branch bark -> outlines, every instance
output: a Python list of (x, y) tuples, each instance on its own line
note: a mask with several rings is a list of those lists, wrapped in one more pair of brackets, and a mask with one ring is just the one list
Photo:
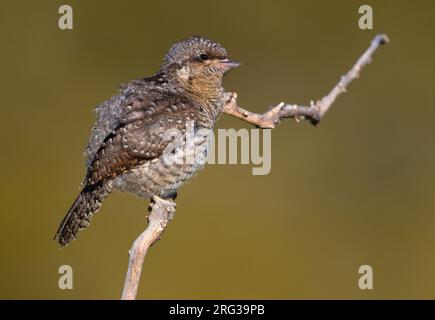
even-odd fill
[(322, 119), (333, 103), (340, 94), (346, 91), (346, 87), (354, 80), (358, 77), (360, 72), (365, 66), (371, 62), (371, 58), (373, 54), (381, 45), (389, 42), (387, 35), (377, 35), (372, 41), (369, 47), (357, 61), (348, 73), (344, 75), (331, 91), (321, 99), (313, 103), (312, 101), (310, 106), (301, 106), (293, 104), (281, 103), (262, 114), (253, 113), (238, 106), (236, 101), (237, 97), (237, 93), (228, 93), (228, 99), (224, 109), (224, 113), (228, 114), (261, 128), (272, 128), (283, 119), (290, 118), (295, 118), (298, 122), (304, 119), (309, 120), (314, 126)]
[[(280, 120), (288, 118), (294, 118), (298, 121), (306, 119), (315, 125), (319, 122), (339, 95), (344, 92), (347, 86), (358, 77), (361, 70), (369, 63), (374, 52), (383, 44), (389, 41), (387, 35), (379, 35), (374, 38), (369, 47), (347, 74), (343, 76), (330, 93), (315, 103), (312, 102), (310, 106), (303, 106), (281, 103), (262, 114), (253, 113), (237, 106), (237, 93), (227, 93), (228, 99), (224, 107), (224, 113), (234, 116), (247, 122), (262, 128), (273, 128)], [(146, 229), (135, 241), (129, 251), (129, 263), (122, 295), (121, 299), (126, 300), (132, 300), (136, 298), (141, 272), (145, 256), (148, 250), (159, 238), (164, 231), (175, 212), (175, 203), (155, 196), (150, 204), (150, 214), (148, 218), (148, 225)]]
[(145, 256), (150, 246), (152, 246), (159, 238), (166, 228), (175, 213), (175, 203), (172, 201), (162, 199), (158, 197), (154, 197), (149, 206), (150, 214), (148, 218), (148, 225), (144, 232), (136, 239), (129, 251), (129, 263), (121, 299), (124, 300), (134, 300), (136, 297), (142, 268)]

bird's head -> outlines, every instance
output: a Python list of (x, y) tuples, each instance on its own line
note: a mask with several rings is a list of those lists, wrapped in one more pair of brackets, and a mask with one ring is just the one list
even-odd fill
[(191, 92), (204, 97), (214, 95), (221, 91), (221, 85), (223, 77), (228, 71), (240, 65), (240, 63), (229, 60), (226, 50), (221, 44), (202, 37), (192, 37), (188, 39), (174, 44), (165, 56), (161, 70), (172, 75), (180, 86)]

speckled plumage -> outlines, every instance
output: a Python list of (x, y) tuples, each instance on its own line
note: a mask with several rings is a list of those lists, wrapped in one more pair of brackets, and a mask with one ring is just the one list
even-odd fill
[[(212, 129), (223, 108), (225, 94), (221, 84), (223, 75), (238, 64), (228, 61), (226, 51), (220, 44), (201, 37), (193, 37), (173, 45), (166, 55), (160, 71), (151, 77), (133, 81), (121, 86), (119, 93), (96, 108), (96, 120), (85, 152), (87, 171), (83, 189), (61, 223), (55, 237), (63, 247), (74, 239), (79, 231), (88, 225), (92, 216), (99, 208), (103, 200), (113, 190), (130, 192), (148, 199), (154, 196), (165, 198), (173, 198), (178, 188), (195, 174), (205, 164), (200, 162), (177, 164), (167, 164), (163, 159), (162, 153), (169, 142), (163, 139), (164, 131), (175, 128), (185, 133), (187, 121), (194, 121), (195, 130), (203, 128)], [(207, 142), (204, 137), (196, 137), (195, 146), (204, 146)], [(194, 148), (186, 152), (194, 152)]]

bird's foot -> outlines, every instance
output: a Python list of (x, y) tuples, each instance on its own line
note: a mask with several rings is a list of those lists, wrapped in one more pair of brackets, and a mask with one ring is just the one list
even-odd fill
[(167, 211), (168, 220), (170, 221), (173, 220), (175, 214), (176, 208), (176, 204), (171, 198), (167, 199), (165, 199), (155, 195), (151, 199), (150, 203), (149, 204), (148, 211), (150, 212), (153, 210), (154, 206), (159, 205), (165, 207)]

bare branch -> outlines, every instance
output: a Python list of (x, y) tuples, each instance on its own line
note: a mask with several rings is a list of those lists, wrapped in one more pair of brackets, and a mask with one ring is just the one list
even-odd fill
[(153, 245), (159, 238), (164, 231), (175, 213), (175, 203), (171, 201), (162, 199), (155, 196), (150, 204), (149, 210), (151, 211), (148, 220), (148, 225), (146, 229), (135, 241), (129, 251), (129, 263), (122, 295), (121, 300), (134, 300), (136, 297), (142, 268), (145, 256), (149, 247)]
[[(283, 102), (262, 114), (253, 113), (237, 106), (236, 100), (237, 98), (237, 93), (227, 93), (228, 99), (224, 108), (224, 112), (241, 119), (247, 122), (262, 128), (274, 128), (277, 123), (282, 119), (289, 118), (294, 118), (297, 120), (309, 119), (314, 126), (321, 120), (332, 104), (340, 94), (344, 92), (348, 84), (358, 77), (361, 69), (369, 63), (373, 54), (379, 46), (389, 41), (387, 35), (379, 35), (375, 37), (370, 46), (347, 74), (345, 74), (329, 94), (309, 106), (301, 106), (283, 103)], [(166, 228), (168, 224), (175, 212), (175, 203), (155, 196), (150, 204), (150, 212), (147, 228), (134, 242), (129, 252), (129, 263), (122, 296), (122, 300), (132, 300), (136, 298), (139, 281), (145, 256), (149, 247), (157, 241)]]
[(346, 91), (346, 87), (355, 79), (358, 78), (359, 74), (363, 67), (370, 63), (372, 55), (381, 45), (389, 42), (387, 35), (377, 35), (372, 41), (369, 47), (346, 75), (342, 76), (340, 80), (330, 92), (330, 93), (315, 103), (311, 102), (311, 106), (302, 106), (291, 104), (281, 103), (262, 114), (253, 113), (237, 106), (237, 93), (228, 93), (228, 100), (224, 108), (224, 113), (234, 116), (259, 127), (264, 128), (274, 128), (277, 123), (282, 119), (289, 118), (294, 118), (298, 121), (308, 119), (314, 126), (320, 121), (333, 103), (340, 94)]

